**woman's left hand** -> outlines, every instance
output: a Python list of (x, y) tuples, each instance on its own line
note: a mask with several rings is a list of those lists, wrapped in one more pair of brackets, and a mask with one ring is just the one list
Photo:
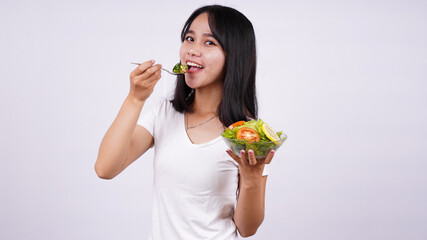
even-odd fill
[[(237, 228), (240, 233), (249, 236), (254, 234), (264, 219), (265, 203), (265, 190), (267, 178), (266, 176), (262, 176), (265, 164), (267, 164), (271, 162), (274, 155), (274, 150), (270, 150), (270, 151), (266, 158), (260, 159), (256, 159), (255, 155), (253, 150), (248, 150), (247, 155), (245, 150), (240, 151), (240, 156), (235, 155), (232, 151), (228, 149), (227, 152), (238, 164), (239, 170), (239, 185), (238, 198), (233, 218)], [(247, 235), (248, 231), (251, 233)]]
[(229, 155), (231, 157), (238, 163), (239, 167), (239, 169), (242, 180), (259, 179), (263, 176), (262, 175), (264, 169), (264, 165), (267, 164), (271, 163), (272, 159), (274, 155), (274, 150), (270, 150), (270, 151), (266, 158), (258, 159), (256, 159), (255, 155), (253, 150), (249, 150), (247, 155), (244, 149), (240, 151), (240, 156), (235, 155), (232, 151), (228, 149), (227, 152)]

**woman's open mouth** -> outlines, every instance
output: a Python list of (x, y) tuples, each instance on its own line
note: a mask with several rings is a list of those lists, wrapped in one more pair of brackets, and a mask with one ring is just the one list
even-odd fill
[(185, 72), (190, 73), (194, 73), (199, 71), (204, 68), (204, 66), (193, 62), (187, 61), (189, 62), (186, 62), (187, 67), (188, 65), (188, 70)]

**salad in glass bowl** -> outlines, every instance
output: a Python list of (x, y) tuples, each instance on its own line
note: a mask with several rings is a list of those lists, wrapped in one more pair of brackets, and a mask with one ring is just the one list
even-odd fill
[(281, 131), (277, 132), (269, 125), (265, 123), (260, 119), (258, 120), (244, 121), (240, 121), (235, 123), (231, 125), (224, 131), (222, 135), (223, 139), (233, 153), (239, 156), (241, 150), (249, 151), (247, 150), (253, 150), (256, 158), (265, 158), (272, 149), (276, 151), (284, 142), (288, 136)]

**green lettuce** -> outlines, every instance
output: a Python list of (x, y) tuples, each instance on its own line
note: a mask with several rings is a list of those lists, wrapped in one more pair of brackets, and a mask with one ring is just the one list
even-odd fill
[(222, 136), (230, 139), (236, 139), (237, 127), (232, 129), (227, 128), (223, 133)]
[[(241, 126), (235, 127), (232, 129), (228, 129), (228, 128), (224, 131), (222, 136), (231, 139), (236, 139), (236, 134), (239, 129), (243, 127), (248, 127), (253, 129), (257, 131), (260, 136), (260, 142), (269, 142), (271, 141), (265, 134), (262, 129), (262, 125), (265, 123), (260, 119), (258, 120), (253, 120), (245, 122), (245, 124)], [(282, 132), (279, 132), (278, 135), (281, 136)]]

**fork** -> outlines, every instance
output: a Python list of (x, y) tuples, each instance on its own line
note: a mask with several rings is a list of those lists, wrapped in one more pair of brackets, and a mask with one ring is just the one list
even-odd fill
[[(172, 75), (179, 75), (184, 73), (175, 73), (168, 70), (164, 68), (162, 68), (160, 69)], [(130, 64), (140, 65), (141, 63), (130, 62), (132, 63)]]

